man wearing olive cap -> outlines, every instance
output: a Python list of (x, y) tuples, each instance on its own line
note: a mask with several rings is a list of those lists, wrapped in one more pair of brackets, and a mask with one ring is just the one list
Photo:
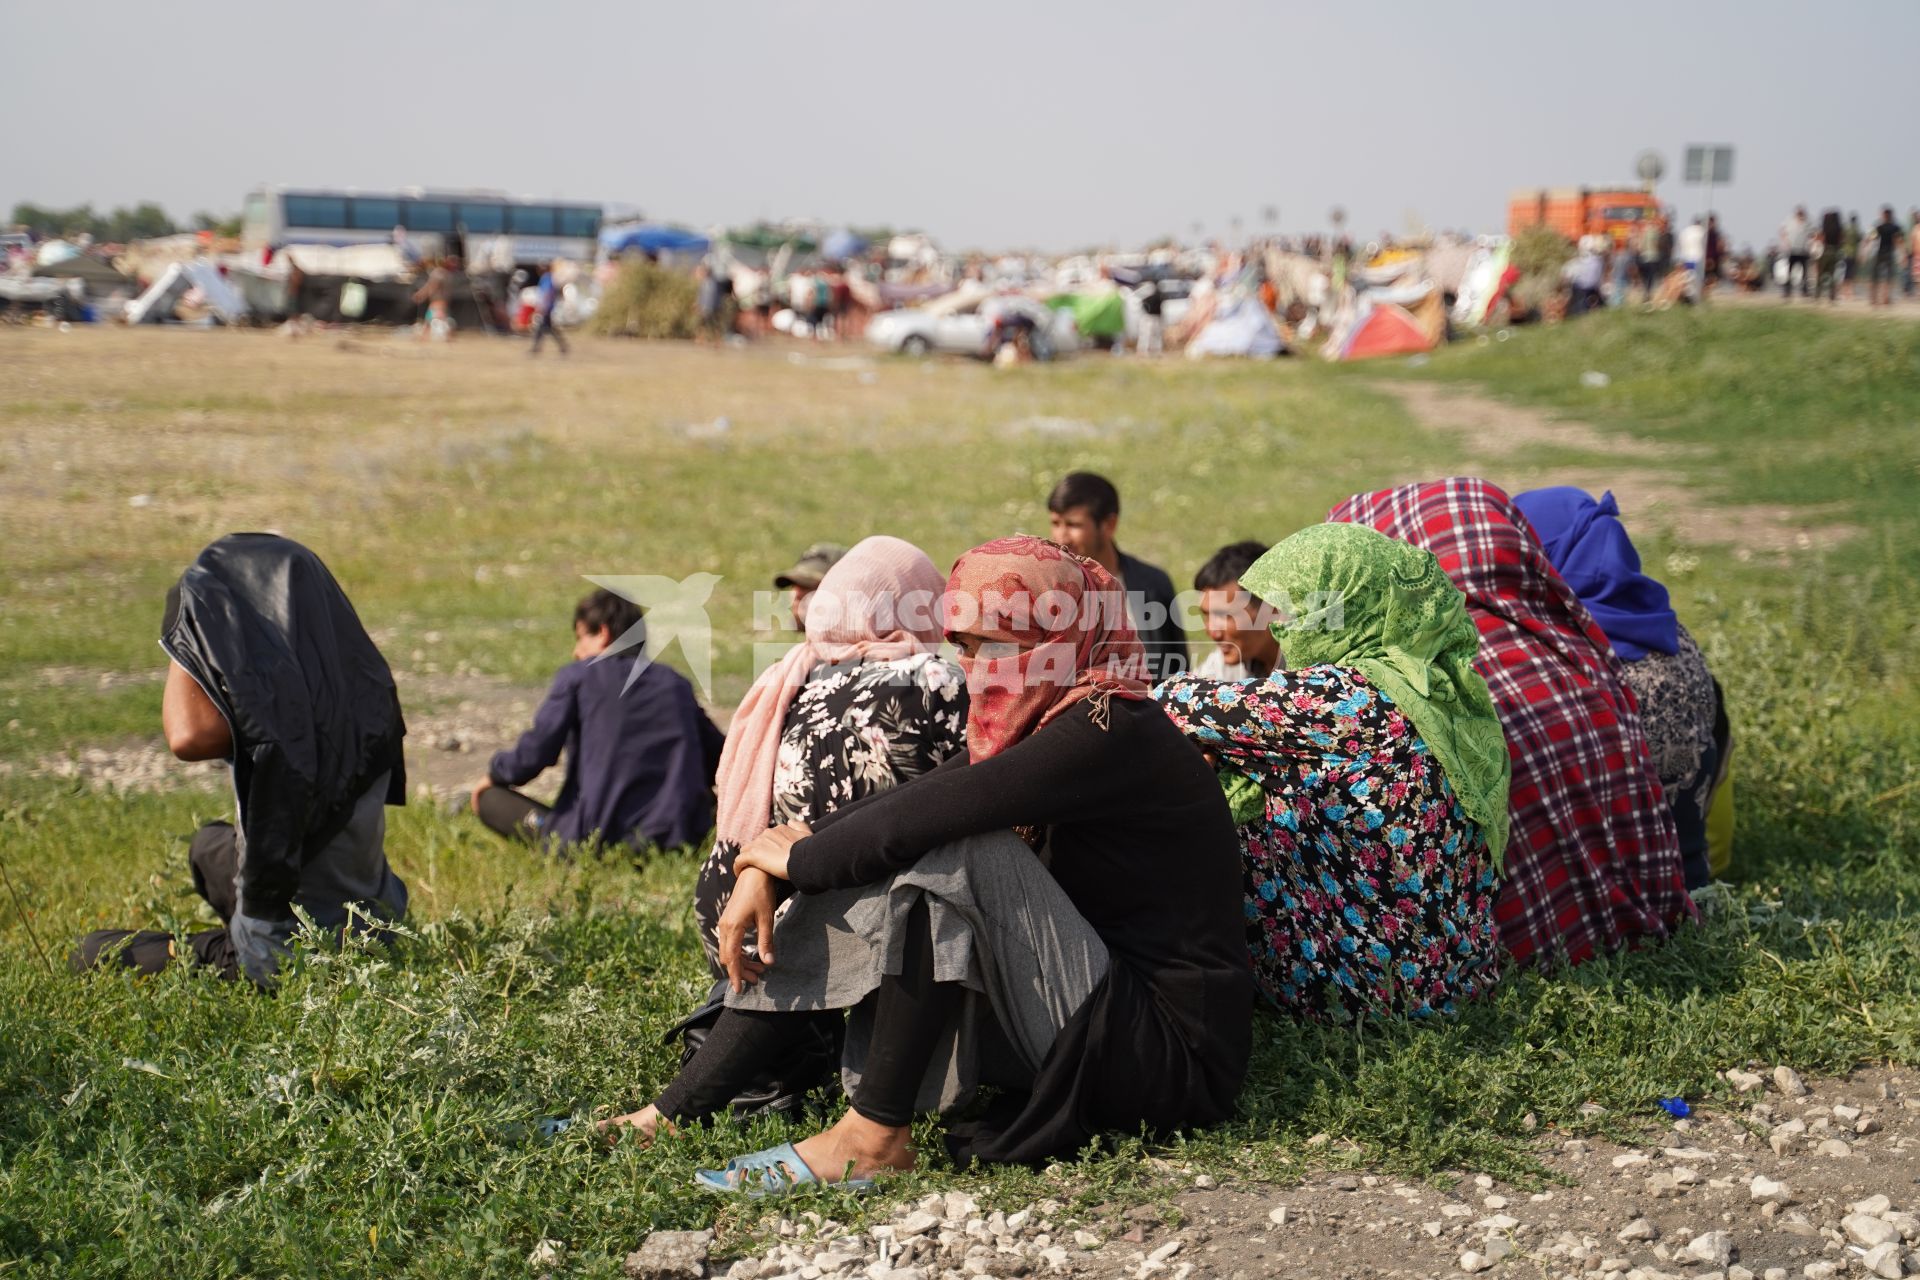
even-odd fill
[(792, 591), (790, 607), (797, 629), (805, 632), (807, 600), (818, 587), (826, 572), (846, 554), (848, 548), (834, 543), (820, 542), (809, 546), (792, 568), (775, 576), (774, 581), (775, 588)]

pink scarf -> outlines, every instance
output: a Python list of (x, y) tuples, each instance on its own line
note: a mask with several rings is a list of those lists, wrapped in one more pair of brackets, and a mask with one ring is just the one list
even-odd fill
[(877, 536), (862, 540), (828, 571), (808, 603), (806, 638), (755, 680), (733, 717), (717, 770), (718, 814), (715, 840), (744, 846), (771, 826), (775, 773), (785, 715), (815, 667), (857, 659), (884, 661), (937, 650), (942, 637), (940, 599), (945, 580), (924, 552), (897, 537)]

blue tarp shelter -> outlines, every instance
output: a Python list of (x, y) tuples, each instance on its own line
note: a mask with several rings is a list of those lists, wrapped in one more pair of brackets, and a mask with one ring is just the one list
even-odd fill
[(869, 246), (869, 242), (850, 230), (842, 229), (829, 233), (824, 239), (821, 248), (822, 257), (830, 261), (843, 261), (857, 257), (866, 252)]
[(600, 246), (610, 254), (619, 254), (628, 252), (698, 254), (706, 252), (710, 246), (710, 239), (695, 232), (662, 224), (638, 223), (603, 228), (600, 235)]

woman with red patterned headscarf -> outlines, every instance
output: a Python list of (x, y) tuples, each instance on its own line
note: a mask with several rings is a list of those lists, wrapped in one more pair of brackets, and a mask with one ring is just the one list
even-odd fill
[(1333, 508), (1329, 520), (1362, 524), (1429, 550), (1466, 597), (1481, 640), (1474, 667), (1487, 681), (1506, 733), (1512, 765), (1509, 844), (1495, 917), (1504, 947), (1518, 963), (1577, 964), (1645, 938), (1663, 939), (1676, 923), (1693, 917), (1675, 827), (1655, 772), (1637, 705), (1606, 636), (1550, 562), (1526, 520), (1503, 490), (1480, 479), (1454, 478), (1357, 495)]
[[(637, 1128), (700, 1119), (733, 1094), (737, 1077), (782, 1047), (787, 1028), (818, 1009), (850, 1008), (843, 1073), (852, 1107), (832, 1129), (698, 1175), (713, 1192), (767, 1195), (813, 1181), (861, 1182), (913, 1164), (909, 1125), (918, 1113), (955, 1108), (983, 1082), (1003, 1089), (997, 1106), (976, 1122), (948, 1129), (948, 1146), (958, 1160), (1032, 1163), (1076, 1152), (1099, 1130), (1164, 1131), (1218, 1122), (1231, 1114), (1250, 1052), (1252, 986), (1242, 934), (1239, 853), (1232, 821), (1214, 774), (1147, 694), (1143, 647), (1126, 619), (1124, 593), (1101, 567), (1041, 538), (1013, 537), (978, 546), (955, 563), (942, 603), (945, 629), (969, 681), (968, 751), (921, 777), (838, 810), (809, 828), (780, 826), (748, 844), (735, 864), (741, 875), (719, 933), (735, 989), (706, 1043)], [(799, 892), (775, 929), (769, 887), (780, 880)], [(755, 962), (742, 949), (748, 931), (765, 942)]]

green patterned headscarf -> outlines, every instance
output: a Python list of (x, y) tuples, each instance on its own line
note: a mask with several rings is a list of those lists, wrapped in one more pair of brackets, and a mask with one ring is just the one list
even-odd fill
[(1302, 529), (1273, 547), (1241, 576), (1240, 585), (1284, 614), (1271, 628), (1291, 669), (1328, 664), (1357, 668), (1405, 714), (1439, 763), (1466, 813), (1482, 827), (1497, 869), (1502, 863), (1509, 825), (1510, 760), (1502, 728), (1485, 681), (1471, 666), (1480, 642), (1462, 595), (1430, 552), (1359, 525), (1332, 522)]

